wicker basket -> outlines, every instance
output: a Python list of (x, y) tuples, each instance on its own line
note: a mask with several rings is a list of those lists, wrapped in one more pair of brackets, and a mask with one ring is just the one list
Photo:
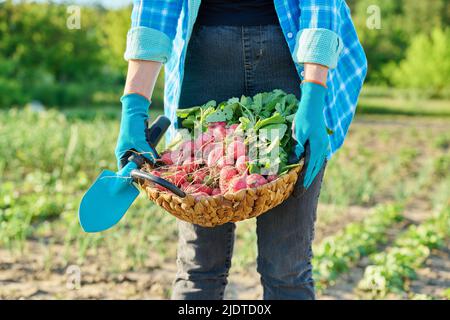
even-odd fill
[(156, 188), (149, 181), (139, 181), (140, 186), (146, 193), (151, 200), (179, 219), (205, 227), (212, 227), (224, 224), (228, 222), (235, 222), (256, 217), (264, 213), (285, 201), (291, 194), (297, 181), (303, 162), (298, 166), (293, 168), (287, 173), (275, 180), (262, 186), (255, 188), (248, 188), (235, 193), (228, 192), (223, 195), (218, 195), (206, 197), (197, 200), (192, 196), (188, 194), (183, 198), (176, 195), (170, 192), (162, 191)]

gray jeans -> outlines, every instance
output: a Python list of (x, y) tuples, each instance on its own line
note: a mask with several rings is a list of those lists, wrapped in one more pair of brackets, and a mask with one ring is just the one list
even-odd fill
[[(279, 88), (300, 97), (300, 81), (280, 27), (276, 25), (252, 27), (220, 26), (196, 26), (190, 41), (186, 58), (185, 74), (182, 86), (180, 104), (181, 108), (200, 104), (213, 99), (221, 102), (233, 96), (250, 95)], [(257, 267), (264, 290), (264, 299), (315, 299), (311, 263), (312, 253), (311, 244), (313, 239), (317, 205), (323, 176), (324, 167), (307, 192), (303, 192), (301, 183), (297, 183), (292, 196), (282, 204), (257, 218), (258, 253)], [(177, 262), (178, 270), (173, 287), (172, 299), (223, 299), (233, 252), (235, 224), (231, 223), (213, 228), (206, 228), (178, 220), (179, 237)]]

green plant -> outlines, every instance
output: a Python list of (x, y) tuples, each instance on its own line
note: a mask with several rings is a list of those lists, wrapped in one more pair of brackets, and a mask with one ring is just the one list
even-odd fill
[(423, 264), (430, 254), (431, 250), (441, 247), (445, 245), (445, 240), (450, 237), (450, 206), (440, 212), (438, 215), (417, 226), (412, 225), (395, 241), (394, 245), (384, 252), (374, 254), (371, 257), (373, 264), (366, 267), (363, 279), (359, 282), (358, 287), (360, 290), (368, 292), (374, 297), (384, 297), (389, 293), (395, 293), (399, 294), (408, 290), (408, 281), (416, 278), (416, 269), (423, 265)]
[(360, 223), (351, 223), (347, 225), (343, 231), (333, 236), (324, 239), (314, 250), (315, 254), (313, 259), (314, 275), (319, 291), (323, 289), (334, 282), (341, 273), (348, 271), (351, 266), (363, 257), (375, 252), (379, 245), (387, 241), (386, 231), (395, 223), (402, 220), (401, 207), (393, 205), (377, 207), (373, 214)]
[(423, 95), (440, 96), (450, 88), (450, 62), (448, 58), (450, 55), (450, 29), (440, 30), (442, 29), (434, 29), (430, 36), (423, 34), (417, 35), (413, 40), (410, 47), (407, 51), (405, 59), (399, 63), (398, 67), (392, 69), (392, 77), (394, 85), (401, 87), (415, 88), (421, 90)]

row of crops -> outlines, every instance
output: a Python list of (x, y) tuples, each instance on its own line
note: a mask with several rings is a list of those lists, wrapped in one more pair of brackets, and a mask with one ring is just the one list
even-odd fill
[(335, 235), (325, 238), (315, 249), (315, 256), (313, 260), (315, 276), (319, 292), (323, 292), (329, 287), (336, 284), (337, 279), (357, 265), (366, 256), (370, 262), (365, 268), (363, 275), (355, 289), (355, 293), (361, 297), (368, 298), (385, 298), (391, 294), (400, 296), (408, 293), (411, 281), (417, 279), (417, 270), (423, 266), (433, 249), (439, 249), (448, 246), (448, 241), (450, 237), (450, 207), (446, 207), (422, 223), (410, 225), (392, 240), (387, 238), (388, 231), (396, 226), (400, 228), (404, 220), (403, 207), (394, 205), (378, 206), (369, 217), (361, 222), (348, 224), (345, 229)]

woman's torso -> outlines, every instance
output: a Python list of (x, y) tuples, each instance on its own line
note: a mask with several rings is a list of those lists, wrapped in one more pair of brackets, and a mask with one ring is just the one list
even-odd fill
[(273, 0), (202, 0), (196, 23), (202, 25), (217, 25), (252, 26), (278, 24), (278, 19)]

